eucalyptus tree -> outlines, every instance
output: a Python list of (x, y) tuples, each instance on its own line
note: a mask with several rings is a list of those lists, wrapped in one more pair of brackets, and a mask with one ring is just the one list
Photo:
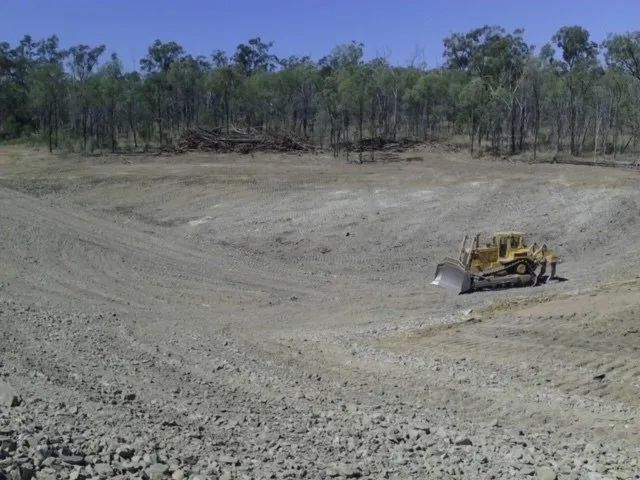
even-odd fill
[[(510, 153), (516, 153), (516, 129), (518, 110), (516, 93), (521, 81), (524, 66), (533, 49), (523, 39), (524, 30), (518, 29), (511, 33), (506, 32), (503, 28), (495, 26), (485, 26), (470, 31), (465, 34), (455, 33), (444, 40), (446, 64), (448, 68), (466, 72), (473, 79), (479, 79), (480, 83), (475, 82), (471, 89), (477, 91), (478, 87), (483, 87), (486, 91), (478, 98), (486, 101), (485, 105), (475, 105), (473, 112), (484, 112), (478, 117), (472, 115), (472, 129), (478, 128), (484, 124), (493, 130), (494, 137), (499, 139), (502, 133), (502, 118), (509, 118), (510, 132)], [(520, 108), (520, 116), (524, 116), (524, 110)]]
[[(351, 119), (355, 119), (358, 138), (358, 146), (362, 146), (365, 118), (368, 98), (371, 85), (371, 80), (369, 68), (361, 63), (351, 65), (347, 68), (340, 70), (339, 75), (338, 91), (340, 100), (340, 104), (343, 110), (344, 120), (344, 128), (347, 133), (351, 123)], [(362, 149), (358, 148), (358, 161), (362, 164)]]
[(59, 127), (62, 119), (64, 103), (66, 99), (67, 77), (63, 67), (63, 61), (67, 55), (66, 51), (59, 49), (59, 41), (56, 35), (37, 42), (34, 46), (34, 64), (29, 70), (28, 80), (32, 104), (37, 115), (39, 129), (46, 126), (48, 133), (48, 143), (50, 152), (59, 145)]
[(469, 130), (471, 152), (473, 152), (476, 135), (480, 143), (480, 132), (481, 122), (484, 117), (483, 111), (490, 105), (489, 93), (480, 77), (474, 77), (463, 86), (459, 96), (459, 101), (461, 106), (462, 122), (468, 122)]
[[(637, 118), (640, 106), (637, 102), (638, 97), (637, 92), (640, 87), (640, 31), (611, 35), (603, 42), (606, 63), (609, 68), (606, 77), (606, 81), (610, 86), (613, 97), (612, 128), (612, 135), (611, 148), (615, 157), (618, 151), (618, 139), (620, 130), (623, 125), (623, 119), (627, 120), (630, 132), (628, 142), (634, 140), (640, 136), (640, 130), (634, 120)], [(627, 142), (623, 148), (629, 147)]]
[(132, 137), (135, 150), (138, 148), (138, 133), (141, 128), (146, 132), (150, 129), (144, 127), (145, 124), (149, 125), (150, 123), (141, 102), (142, 92), (142, 79), (138, 72), (128, 72), (123, 74), (122, 79), (122, 102), (124, 113), (126, 117), (125, 122), (128, 128), (127, 131)]
[(206, 81), (206, 85), (208, 89), (222, 106), (225, 129), (228, 135), (229, 131), (232, 111), (232, 104), (240, 79), (239, 75), (232, 66), (226, 64), (220, 65), (213, 69), (208, 75)]
[(166, 72), (166, 78), (168, 90), (171, 94), (173, 118), (175, 124), (178, 129), (183, 125), (188, 128), (197, 122), (199, 107), (203, 100), (204, 84), (204, 76), (210, 65), (202, 58), (197, 58), (187, 55), (172, 62)]
[(0, 45), (0, 137), (10, 137), (18, 135), (20, 131), (18, 124), (19, 111), (18, 107), (20, 100), (26, 100), (26, 91), (21, 92), (13, 72), (15, 61), (15, 53), (11, 48), (9, 43), (3, 42)]
[[(119, 113), (122, 107), (123, 90), (124, 90), (122, 66), (120, 61), (116, 54), (112, 54), (110, 61), (103, 66), (99, 72), (99, 76), (101, 83), (101, 87), (103, 130), (108, 130), (110, 148), (112, 152), (115, 152), (117, 147), (117, 137)], [(104, 139), (104, 134), (100, 136)]]
[(229, 128), (231, 112), (232, 97), (239, 78), (231, 64), (231, 60), (224, 51), (217, 49), (210, 56), (209, 69), (205, 72), (203, 81), (207, 99), (205, 103), (207, 110), (206, 115), (213, 123), (220, 124), (224, 124), (227, 133), (229, 133)]
[(322, 110), (328, 119), (329, 127), (330, 131), (329, 136), (329, 143), (332, 148), (334, 156), (338, 156), (340, 148), (341, 136), (341, 113), (340, 98), (338, 88), (338, 77), (337, 72), (329, 69), (323, 69), (321, 72), (321, 80), (319, 90), (319, 102), (322, 107)]
[[(533, 160), (536, 160), (538, 149), (538, 144), (542, 113), (542, 98), (548, 61), (543, 54), (538, 56), (531, 56), (528, 60), (523, 70), (522, 95), (522, 102), (528, 104), (528, 109), (533, 116)], [(519, 150), (523, 150), (524, 127), (521, 130)]]
[(171, 114), (170, 109), (173, 100), (167, 74), (173, 63), (184, 57), (184, 49), (174, 41), (164, 43), (156, 39), (148, 49), (147, 55), (139, 63), (146, 75), (143, 95), (147, 104), (152, 111), (158, 126), (158, 136), (161, 146), (165, 140), (165, 131), (170, 128)]
[(584, 101), (593, 83), (595, 70), (597, 66), (598, 45), (590, 39), (589, 31), (580, 26), (564, 26), (552, 37), (553, 41), (561, 51), (561, 67), (565, 74), (564, 76), (568, 93), (570, 148), (573, 155), (579, 154), (579, 123), (584, 123)]
[(371, 99), (370, 102), (370, 122), (371, 136), (375, 137), (379, 136), (386, 137), (392, 136), (392, 132), (394, 129), (394, 122), (397, 122), (398, 105), (399, 97), (399, 80), (397, 75), (393, 68), (389, 63), (386, 58), (378, 57), (373, 59), (368, 63), (371, 74), (369, 87)]
[(640, 31), (636, 31), (630, 33), (611, 35), (602, 44), (605, 49), (605, 57), (608, 65), (632, 76), (640, 81)]
[(260, 72), (273, 71), (277, 65), (277, 57), (269, 52), (273, 45), (273, 42), (263, 42), (259, 36), (251, 39), (245, 44), (239, 44), (233, 56), (233, 61), (240, 73), (247, 77), (255, 73)]
[(286, 98), (290, 104), (290, 112), (292, 121), (291, 130), (300, 132), (305, 139), (309, 133), (309, 127), (313, 125), (313, 120), (316, 113), (318, 91), (320, 87), (320, 75), (318, 67), (309, 57), (297, 57), (293, 56), (279, 61), (282, 69), (278, 74), (279, 80), (278, 87), (281, 100)]
[[(351, 125), (351, 119), (354, 109), (358, 111), (358, 117), (364, 121), (364, 99), (362, 95), (363, 84), (358, 83), (358, 77), (361, 70), (362, 60), (364, 53), (364, 44), (356, 42), (335, 46), (328, 55), (320, 59), (319, 64), (323, 85), (321, 96), (325, 108), (330, 117), (332, 137), (335, 146), (334, 151), (338, 153), (341, 141), (349, 143), (349, 133)], [(359, 139), (362, 135), (362, 123), (359, 121)], [(347, 158), (349, 150), (347, 147)]]
[(35, 127), (34, 120), (31, 109), (33, 107), (29, 82), (30, 71), (34, 64), (37, 44), (29, 35), (25, 35), (15, 48), (11, 48), (10, 44), (6, 42), (0, 42), (0, 138), (12, 138), (31, 133)]
[(73, 81), (72, 90), (74, 94), (73, 108), (77, 110), (77, 114), (82, 132), (83, 150), (86, 151), (87, 146), (89, 108), (91, 101), (88, 95), (87, 81), (99, 62), (99, 59), (104, 52), (106, 47), (102, 45), (93, 48), (87, 45), (83, 44), (71, 47), (68, 51), (69, 54), (68, 65)]

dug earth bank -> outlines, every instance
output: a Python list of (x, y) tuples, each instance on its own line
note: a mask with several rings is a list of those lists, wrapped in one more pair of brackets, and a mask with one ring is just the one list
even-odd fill
[[(640, 269), (640, 176), (633, 170), (565, 165), (536, 165), (472, 159), (465, 155), (425, 147), (370, 164), (351, 165), (322, 154), (188, 154), (176, 156), (51, 156), (34, 151), (6, 147), (0, 157), (0, 470), (9, 479), (42, 478), (455, 478), (638, 479), (640, 451)], [(463, 234), (514, 229), (525, 231), (533, 241), (548, 243), (563, 259), (558, 272), (569, 281), (537, 287), (455, 295), (429, 285), (440, 257), (455, 254)]]

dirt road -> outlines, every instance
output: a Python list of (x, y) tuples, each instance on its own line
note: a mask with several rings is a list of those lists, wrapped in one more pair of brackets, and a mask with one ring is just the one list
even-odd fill
[[(374, 164), (350, 165), (323, 155), (222, 155), (63, 157), (5, 147), (0, 156), (0, 375), (0, 469), (7, 478), (160, 478), (590, 478), (640, 478), (640, 323), (640, 177), (636, 171), (582, 166), (538, 165), (472, 159), (430, 147), (393, 156)], [(429, 285), (437, 261), (455, 250), (462, 234), (518, 228), (555, 248), (564, 260), (558, 270), (569, 281), (538, 287), (457, 296)], [(7, 397), (8, 384), (17, 392), (13, 402)]]

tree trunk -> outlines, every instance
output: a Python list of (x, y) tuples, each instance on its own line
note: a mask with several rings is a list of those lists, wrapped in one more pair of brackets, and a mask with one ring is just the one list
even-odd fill
[(359, 102), (359, 113), (358, 117), (359, 123), (359, 149), (358, 147), (359, 155), (359, 163), (362, 163), (362, 148), (363, 130), (363, 126), (364, 104), (364, 100), (361, 95)]
[(371, 145), (370, 158), (371, 162), (374, 162), (374, 140), (376, 136), (375, 107), (375, 97), (373, 97), (371, 103), (371, 112), (370, 119), (371, 127), (370, 125), (371, 131)]
[(133, 115), (131, 105), (129, 105), (128, 111), (128, 115), (129, 125), (133, 136), (134, 144), (134, 148), (137, 149), (137, 137), (135, 127), (134, 128)]
[(520, 116), (519, 133), (518, 152), (522, 152), (524, 147), (525, 129), (525, 118), (526, 120), (525, 110), (524, 106), (520, 106)]
[(513, 98), (511, 103), (510, 134), (510, 150), (512, 155), (515, 155), (516, 151), (516, 143), (515, 139), (516, 135), (516, 111), (515, 98)]
[(394, 101), (394, 109), (393, 118), (392, 137), (395, 141), (396, 137), (397, 131), (398, 107), (398, 93), (397, 89), (393, 89)]
[(110, 122), (111, 144), (111, 152), (115, 154), (116, 148), (116, 138), (115, 117), (115, 112), (114, 114), (115, 107), (111, 107), (110, 118)]
[(569, 114), (570, 112), (569, 120), (570, 142), (570, 149), (572, 155), (576, 155), (576, 144), (575, 140), (576, 130), (576, 119), (577, 115), (575, 103), (575, 96), (572, 77), (570, 73), (569, 80)]
[(534, 138), (533, 159), (535, 163), (537, 155), (538, 137), (539, 133), (540, 115), (540, 110), (539, 97), (537, 89), (534, 96), (535, 108), (535, 116), (536, 114), (534, 129)]
[(595, 126), (594, 143), (594, 163), (598, 162), (597, 161), (597, 150), (598, 140), (599, 130), (600, 120), (599, 105), (597, 105), (596, 108)]
[(472, 118), (471, 126), (471, 130), (470, 134), (471, 140), (471, 154), (475, 153), (474, 152), (475, 134), (475, 123)]
[(584, 150), (584, 146), (586, 139), (587, 134), (590, 127), (590, 125), (591, 121), (589, 119), (589, 122), (585, 124), (583, 131), (582, 138), (580, 142), (578, 154), (581, 155)]
[(58, 125), (59, 123), (59, 114), (57, 100), (54, 104), (55, 110), (55, 116), (54, 120), (55, 128), (55, 144), (56, 150), (59, 146)]
[(331, 119), (330, 134), (330, 146), (333, 152), (335, 158), (337, 156), (336, 154), (335, 137), (334, 139), (335, 133), (335, 128), (334, 124), (333, 119)]
[(617, 107), (614, 113), (614, 122), (612, 135), (613, 151), (613, 156), (614, 160), (616, 159), (618, 148), (617, 149), (618, 137), (618, 132)]
[(562, 149), (562, 126), (561, 113), (559, 112), (557, 113), (556, 124), (556, 152), (560, 152)]
[(53, 114), (51, 105), (49, 106), (48, 119), (48, 124), (49, 152), (52, 153), (53, 148), (52, 148), (53, 126)]
[(307, 131), (308, 123), (306, 107), (303, 110), (302, 129), (303, 127), (303, 137), (306, 138), (307, 136)]
[(83, 129), (83, 152), (85, 152), (86, 154), (87, 144), (87, 114), (86, 109), (83, 109), (82, 119)]

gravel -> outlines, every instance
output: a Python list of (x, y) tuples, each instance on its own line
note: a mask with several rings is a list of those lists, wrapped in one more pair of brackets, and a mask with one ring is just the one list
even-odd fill
[[(637, 233), (638, 179), (627, 172), (583, 167), (511, 165), (421, 151), (426, 161), (364, 166), (345, 165), (328, 157), (258, 155), (255, 159), (231, 156), (132, 157), (126, 165), (113, 156), (99, 159), (60, 158), (18, 151), (0, 167), (0, 243), (0, 469), (8, 479), (47, 478), (252, 479), (285, 478), (636, 478), (640, 468), (637, 321), (639, 281), (626, 273), (638, 266), (638, 245), (627, 240)], [(455, 296), (427, 285), (436, 261), (457, 247), (460, 232), (521, 227), (559, 250), (568, 282), (536, 288)]]

